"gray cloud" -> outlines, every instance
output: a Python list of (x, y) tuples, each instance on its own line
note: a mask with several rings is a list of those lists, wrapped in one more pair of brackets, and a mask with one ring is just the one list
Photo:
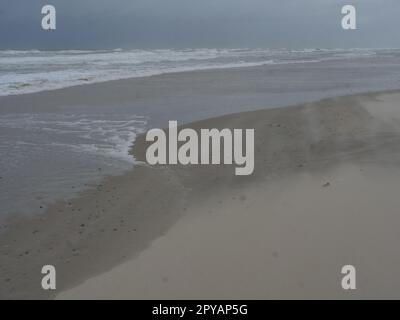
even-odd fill
[[(49, 0), (0, 0), (0, 48), (33, 48), (44, 49), (87, 48), (92, 49), (124, 47), (128, 48), (193, 47), (400, 47), (400, 36), (398, 32), (400, 25), (400, 2), (395, 0), (233, 0)], [(340, 10), (342, 5), (351, 3), (356, 6), (358, 11), (358, 31), (343, 31), (340, 26), (341, 15)], [(46, 4), (53, 4), (57, 10), (57, 30), (50, 32), (41, 31), (41, 7)]]

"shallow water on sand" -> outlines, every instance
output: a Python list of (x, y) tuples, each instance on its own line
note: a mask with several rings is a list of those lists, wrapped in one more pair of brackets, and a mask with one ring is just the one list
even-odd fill
[(36, 114), (10, 114), (0, 117), (0, 166), (1, 170), (0, 197), (1, 208), (0, 219), (7, 213), (20, 212), (43, 209), (48, 202), (60, 195), (68, 196), (81, 189), (83, 185), (94, 181), (106, 174), (111, 174), (131, 168), (135, 159), (127, 153), (137, 134), (143, 131), (146, 121), (145, 117), (138, 117), (131, 114), (75, 114), (53, 113), (38, 113)]

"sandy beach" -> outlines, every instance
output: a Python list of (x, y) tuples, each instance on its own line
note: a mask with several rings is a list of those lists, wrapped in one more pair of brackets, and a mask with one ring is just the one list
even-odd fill
[[(234, 176), (234, 166), (165, 166), (151, 167), (142, 163), (124, 174), (107, 177), (70, 200), (60, 200), (48, 206), (43, 214), (27, 217), (15, 217), (7, 223), (0, 235), (1, 298), (116, 299), (166, 298), (171, 299), (204, 298), (212, 299), (343, 298), (398, 298), (400, 261), (398, 226), (400, 222), (398, 211), (400, 200), (397, 194), (400, 183), (398, 169), (400, 161), (398, 91), (331, 98), (305, 104), (225, 115), (184, 125), (191, 128), (255, 128), (255, 170), (253, 175), (245, 177)], [(341, 266), (352, 263), (357, 269), (357, 290), (349, 292), (341, 289)], [(57, 291), (41, 290), (41, 267), (46, 264), (55, 265), (57, 272)], [(137, 160), (143, 161), (147, 144), (142, 134), (136, 140), (131, 152)]]
[[(270, 313), (271, 307), (300, 314), (298, 306), (284, 310), (280, 300), (330, 301), (324, 313), (332, 311), (331, 301), (342, 304), (336, 309), (343, 316), (350, 300), (400, 300), (400, 10), (400, 0), (317, 1), (313, 0), (280, 1), (276, 0), (216, 1), (117, 0), (23, 1), (0, 0), (0, 301), (62, 301), (100, 300), (104, 306), (90, 309), (105, 314), (107, 300), (130, 300), (128, 307), (136, 318), (157, 317), (182, 318), (195, 316), (237, 318)], [(110, 314), (125, 310), (110, 307)]]

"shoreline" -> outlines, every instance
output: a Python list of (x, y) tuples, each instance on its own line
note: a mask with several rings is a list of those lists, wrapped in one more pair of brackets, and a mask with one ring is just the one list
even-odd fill
[(60, 91), (68, 89), (72, 89), (80, 87), (95, 86), (101, 84), (107, 84), (112, 85), (117, 83), (115, 82), (120, 82), (131, 81), (137, 79), (145, 79), (155, 77), (164, 76), (174, 76), (187, 73), (206, 72), (230, 70), (238, 69), (242, 69), (262, 67), (268, 66), (270, 65), (263, 63), (265, 64), (258, 64), (241, 66), (219, 67), (213, 67), (201, 69), (192, 69), (180, 71), (173, 71), (161, 73), (150, 74), (148, 75), (134, 76), (123, 78), (112, 79), (104, 81), (91, 82), (76, 84), (58, 88), (49, 89), (45, 89), (37, 91), (31, 92), (4, 95), (0, 95), (0, 97), (15, 97), (27, 95), (43, 94), (47, 94), (56, 91)]
[[(124, 119), (141, 118), (146, 120), (145, 129), (166, 127), (170, 119), (182, 124), (241, 112), (283, 107), (318, 101), (325, 98), (364, 93), (387, 91), (398, 87), (398, 81), (391, 80), (398, 69), (386, 62), (380, 62), (373, 68), (360, 60), (340, 62), (329, 62), (318, 64), (310, 64), (307, 68), (302, 65), (271, 65), (260, 67), (248, 67), (228, 69), (204, 70), (166, 74), (142, 78), (134, 78), (79, 86), (31, 94), (0, 97), (0, 120), (4, 121), (0, 128), (5, 145), (1, 176), (0, 197), (4, 212), (24, 212), (28, 214), (43, 210), (47, 205), (60, 197), (67, 198), (103, 177), (119, 174), (132, 166), (106, 155), (108, 151), (93, 156), (90, 146), (103, 147), (92, 140), (85, 142), (85, 135), (67, 133), (70, 129), (53, 124), (81, 117), (93, 123), (88, 133), (97, 130), (95, 122), (99, 119)], [(49, 133), (60, 128), (64, 135), (52, 137)], [(26, 127), (22, 121), (29, 123), (32, 114), (37, 124)], [(52, 166), (44, 165), (50, 156), (54, 160)], [(40, 132), (43, 126), (51, 131)], [(328, 80), (325, 76), (326, 72), (332, 75)], [(118, 145), (112, 151), (120, 152)], [(12, 127), (15, 120), (17, 127)], [(8, 165), (15, 162), (19, 165)], [(76, 121), (69, 124), (77, 125)]]
[[(152, 167), (141, 165), (123, 175), (106, 178), (94, 188), (83, 191), (80, 196), (69, 201), (58, 201), (50, 206), (43, 215), (28, 218), (12, 223), (5, 233), (0, 234), (1, 255), (7, 259), (0, 267), (5, 285), (1, 287), (0, 296), (22, 298), (52, 298), (68, 289), (73, 289), (61, 294), (61, 298), (87, 298), (92, 297), (105, 298), (97, 291), (93, 291), (91, 277), (99, 275), (95, 282), (102, 284), (109, 277), (117, 279), (121, 275), (126, 276), (126, 270), (132, 270), (132, 278), (140, 275), (129, 268), (112, 273), (123, 264), (156, 262), (162, 265), (168, 262), (154, 246), (170, 246), (165, 248), (176, 255), (179, 250), (173, 250), (171, 235), (180, 241), (199, 223), (207, 231), (217, 218), (220, 230), (232, 210), (233, 229), (241, 226), (240, 209), (258, 213), (265, 197), (271, 197), (276, 191), (266, 195), (259, 192), (276, 184), (281, 187), (278, 191), (291, 197), (305, 198), (291, 187), (291, 177), (302, 176), (293, 180), (303, 186), (302, 181), (309, 187), (310, 181), (304, 174), (316, 175), (320, 178), (315, 192), (327, 191), (322, 186), (335, 170), (342, 172), (338, 176), (344, 179), (365, 165), (381, 177), (378, 168), (398, 167), (397, 158), (392, 155), (397, 148), (397, 125), (380, 118), (380, 113), (372, 115), (371, 106), (383, 100), (382, 105), (390, 105), (390, 99), (398, 99), (400, 91), (380, 92), (325, 99), (316, 102), (292, 106), (231, 114), (186, 124), (181, 127), (202, 128), (256, 128), (256, 146), (255, 173), (249, 177), (235, 177), (233, 166), (176, 166)], [(40, 267), (45, 264), (54, 264), (57, 270), (58, 280), (57, 292), (44, 292), (39, 286), (41, 277)], [(136, 139), (132, 152), (138, 160), (142, 160), (146, 146), (143, 134)], [(329, 297), (336, 294), (317, 287), (308, 292), (304, 283), (293, 292), (306, 297), (318, 291)], [(166, 293), (175, 292), (174, 298), (188, 292), (179, 286), (177, 281), (164, 281), (160, 283), (169, 284)], [(120, 297), (127, 298), (140, 288), (127, 284), (125, 288), (119, 279), (121, 287)], [(365, 177), (356, 174), (357, 185), (348, 184), (347, 189), (362, 186)], [(223, 199), (230, 199), (241, 208), (224, 207)], [(154, 279), (154, 289), (160, 289), (159, 282), (150, 271), (147, 280)], [(237, 258), (243, 261), (252, 261), (243, 250)], [(233, 290), (230, 286), (220, 286), (220, 296), (225, 297), (224, 290)], [(200, 247), (197, 233), (195, 239), (187, 244)], [(317, 252), (309, 251), (309, 258), (311, 265)], [(329, 201), (343, 195), (333, 191)], [(278, 250), (271, 253), (273, 259), (283, 254)], [(289, 213), (297, 207), (291, 205), (282, 213)], [(290, 287), (281, 287), (281, 293), (284, 297)], [(257, 215), (254, 221), (264, 222), (265, 217)], [(218, 240), (218, 230), (214, 230), (212, 239)], [(228, 241), (220, 249), (232, 249)], [(360, 292), (361, 296), (370, 296), (371, 292)], [(397, 182), (389, 179), (394, 189)], [(301, 227), (308, 221), (298, 221)], [(275, 240), (271, 234), (265, 240)], [(208, 216), (214, 212), (214, 217), (210, 220)], [(263, 246), (254, 248), (257, 253)], [(189, 264), (183, 264), (188, 268), (195, 267)], [(257, 205), (251, 206), (249, 198)], [(290, 258), (287, 263), (297, 263)], [(354, 214), (354, 221), (361, 218)], [(199, 217), (204, 211), (207, 217)], [(343, 226), (336, 221), (339, 230)], [(372, 185), (370, 193), (376, 192)], [(328, 242), (336, 240), (333, 235)], [(165, 243), (160, 243), (160, 239), (166, 239)], [(232, 248), (239, 244), (232, 242)], [(323, 234), (324, 226), (318, 233)], [(251, 232), (252, 224), (246, 232)], [(372, 222), (374, 217), (368, 214)], [(262, 274), (258, 269), (257, 276)], [(235, 279), (241, 274), (235, 274)]]
[[(248, 93), (256, 94), (265, 80), (271, 75), (282, 69), (286, 72), (307, 72), (302, 65), (276, 65), (246, 66), (225, 68), (172, 72), (147, 76), (126, 78), (93, 83), (75, 85), (68, 87), (23, 94), (0, 96), (0, 114), (28, 112), (67, 111), (66, 107), (71, 108), (71, 111), (75, 111), (76, 107), (99, 107), (100, 111), (105, 105), (118, 103), (119, 107), (128, 103), (137, 104), (139, 99), (155, 99), (154, 95), (166, 100), (175, 95), (179, 97), (190, 87), (195, 94), (199, 90), (203, 94), (215, 96), (221, 95), (220, 89), (232, 91), (234, 87), (244, 84), (240, 91), (246, 92), (252, 88), (240, 81), (239, 77), (246, 80), (250, 77), (254, 77), (251, 84), (256, 91)], [(221, 113), (206, 114), (203, 118), (197, 116), (183, 121), (187, 123), (239, 112), (262, 110), (266, 108), (275, 108), (315, 102), (328, 98), (342, 97), (363, 94), (373, 94), (394, 92), (400, 89), (399, 84), (393, 85), (377, 86), (371, 89), (366, 87), (352, 88), (351, 86), (329, 93), (329, 89), (325, 92), (307, 97), (299, 97), (285, 101), (278, 101), (265, 87), (265, 96), (271, 95), (270, 99), (258, 98), (257, 103), (247, 106), (241, 104), (237, 107), (232, 105), (230, 110), (225, 110)], [(322, 66), (328, 70), (337, 67), (334, 61), (327, 61)], [(215, 78), (214, 82), (224, 79), (227, 83), (219, 83), (218, 87), (214, 88), (215, 83), (206, 83)], [(293, 93), (280, 92), (280, 96), (290, 95)], [(173, 108), (167, 112), (177, 112)], [(178, 92), (169, 92), (179, 88)], [(148, 114), (139, 114), (139, 116), (148, 116)], [(170, 107), (168, 101), (163, 102)], [(231, 104), (236, 101), (229, 100)], [(314, 72), (312, 67), (309, 72)], [(139, 111), (143, 111), (141, 105)], [(161, 124), (159, 120), (155, 124)], [(268, 105), (264, 104), (267, 99)], [(157, 105), (157, 110), (161, 107)], [(219, 106), (214, 106), (217, 110)]]
[[(37, 78), (43, 83), (47, 83), (48, 90), (36, 83), (29, 76), (35, 75), (38, 70), (28, 68), (28, 72), (23, 72), (27, 77), (17, 77), (15, 81), (8, 86), (3, 86), (4, 96), (18, 95), (19, 88), (26, 94), (31, 94), (93, 84), (97, 84), (110, 81), (129, 80), (167, 74), (177, 74), (189, 72), (236, 69), (245, 68), (262, 68), (266, 66), (279, 65), (284, 69), (286, 64), (292, 66), (297, 64), (304, 65), (308, 68), (314, 68), (309, 64), (328, 64), (332, 61), (343, 61), (346, 65), (349, 53), (352, 59), (361, 61), (367, 58), (373, 63), (376, 55), (381, 58), (380, 62), (384, 64), (394, 58), (397, 49), (380, 48), (355, 48), (351, 49), (337, 48), (305, 48), (296, 50), (286, 49), (271, 49), (263, 48), (253, 49), (213, 48), (181, 49), (176, 50), (170, 49), (152, 49), (135, 51), (131, 49), (90, 51), (85, 50), (80, 52), (85, 54), (81, 57), (73, 55), (78, 64), (87, 64), (91, 66), (98, 61), (104, 61), (104, 54), (113, 54), (119, 52), (112, 60), (108, 70), (95, 70), (87, 69), (83, 66), (78, 74), (74, 73), (78, 71), (74, 66), (69, 70), (73, 73), (65, 79), (64, 69), (58, 64), (59, 60), (52, 61), (53, 57), (69, 59), (74, 50), (38, 51), (21, 50), (13, 63), (17, 63), (21, 59), (21, 68), (25, 68), (26, 59), (31, 59), (37, 57), (46, 58), (54, 64), (55, 70), (62, 73), (56, 83), (47, 82), (45, 78)], [(135, 52), (139, 53), (139, 59), (134, 59), (132, 64), (127, 62)], [(5, 50), (0, 50), (0, 54), (5, 54), (6, 59), (10, 59), (10, 53)], [(140, 57), (144, 53), (150, 54), (154, 57), (147, 60), (145, 56)], [(162, 64), (165, 60), (169, 62), (176, 62), (169, 65)], [(40, 69), (45, 70), (46, 64), (40, 64)], [(169, 60), (171, 54), (179, 59)], [(150, 67), (146, 65), (146, 61), (154, 63)], [(194, 63), (189, 65), (185, 63), (188, 59)], [(389, 49), (390, 55), (385, 57)], [(11, 50), (13, 54), (19, 52)], [(242, 60), (246, 54), (247, 59)], [(136, 68), (142, 64), (142, 68)]]

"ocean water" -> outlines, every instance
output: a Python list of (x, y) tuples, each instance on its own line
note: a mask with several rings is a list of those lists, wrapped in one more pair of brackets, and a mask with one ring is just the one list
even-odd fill
[(81, 51), (77, 50), (55, 51), (40, 51), (36, 50), (24, 51), (16, 51), (12, 50), (0, 51), (0, 95), (8, 95), (28, 93), (98, 82), (135, 77), (141, 77), (166, 73), (196, 70), (264, 65), (310, 63), (347, 59), (366, 58), (378, 55), (383, 56), (399, 55), (400, 51), (389, 49), (384, 50), (364, 49), (308, 49), (300, 50), (278, 49), (220, 49), (156, 50), (125, 50), (117, 49), (106, 51)]
[[(181, 123), (223, 114), (258, 109), (267, 106), (281, 106), (359, 92), (399, 89), (400, 85), (400, 49), (309, 49), (299, 50), (277, 49), (190, 49), (186, 50), (149, 50), (65, 51), (47, 52), (34, 50), (26, 51), (0, 51), (0, 97), (0, 135), (0, 223), (8, 214), (39, 212), (57, 198), (67, 198), (107, 175), (118, 174), (135, 166), (135, 159), (127, 153), (137, 135), (154, 125), (163, 126), (167, 120), (177, 120)], [(206, 74), (203, 82), (179, 81), (175, 83), (161, 83), (162, 88), (147, 89), (155, 95), (137, 91), (138, 97), (124, 106), (63, 106), (61, 100), (55, 109), (32, 110), (27, 99), (26, 112), (16, 111), (9, 104), (3, 109), (4, 96), (23, 94), (119, 79), (140, 77), (175, 72), (250, 66), (234, 73), (225, 72), (219, 73), (219, 81), (211, 81)], [(201, 83), (201, 87), (190, 87), (194, 83)]]

